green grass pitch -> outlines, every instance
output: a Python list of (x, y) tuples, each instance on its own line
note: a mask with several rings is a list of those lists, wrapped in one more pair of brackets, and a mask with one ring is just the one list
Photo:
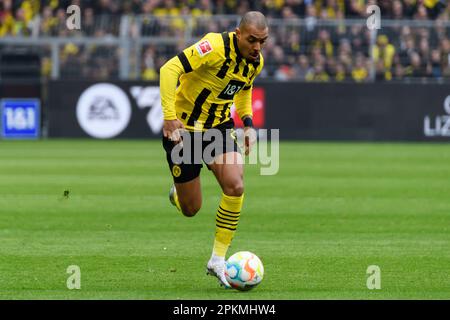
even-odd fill
[[(280, 172), (273, 176), (260, 176), (258, 165), (247, 165), (245, 176), (246, 196), (239, 226), (229, 254), (242, 250), (254, 251), (265, 265), (265, 278), (259, 287), (248, 292), (221, 289), (214, 278), (205, 275), (205, 266), (212, 248), (215, 224), (215, 213), (221, 192), (211, 172), (202, 169), (203, 207), (195, 218), (184, 218), (169, 204), (168, 195), (171, 179), (159, 141), (125, 141), (54, 140), (29, 142), (0, 140), (0, 299), (450, 299), (450, 147), (445, 144), (391, 144), (282, 142), (280, 152)], [(78, 265), (81, 270), (81, 290), (69, 290), (66, 286), (69, 265)], [(381, 290), (369, 290), (366, 284), (370, 264), (381, 268)], [(70, 192), (67, 198), (62, 195), (66, 189)]]

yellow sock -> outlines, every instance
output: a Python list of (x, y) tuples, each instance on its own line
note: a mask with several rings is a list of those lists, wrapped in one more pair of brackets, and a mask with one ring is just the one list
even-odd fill
[(227, 251), (230, 245), (237, 227), (243, 202), (244, 195), (239, 196), (241, 197), (229, 196), (222, 193), (222, 197), (216, 216), (216, 229), (213, 253), (217, 256), (221, 257), (225, 257)]

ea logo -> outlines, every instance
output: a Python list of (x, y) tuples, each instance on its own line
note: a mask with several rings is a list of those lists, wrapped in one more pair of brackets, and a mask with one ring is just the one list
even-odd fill
[(86, 133), (95, 138), (105, 139), (112, 138), (120, 134), (127, 126), (131, 117), (131, 108), (129, 100), (126, 94), (118, 87), (114, 85), (106, 83), (100, 83), (92, 86), (83, 92), (78, 101), (76, 109), (76, 113), (78, 121), (81, 127)]

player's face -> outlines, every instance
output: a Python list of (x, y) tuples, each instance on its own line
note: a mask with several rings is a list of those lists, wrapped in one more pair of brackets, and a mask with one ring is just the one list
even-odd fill
[(244, 58), (250, 61), (254, 61), (258, 59), (259, 55), (267, 40), (268, 36), (268, 28), (263, 29), (259, 29), (252, 25), (249, 25), (242, 28), (236, 28), (236, 34), (238, 41), (238, 46), (240, 51)]

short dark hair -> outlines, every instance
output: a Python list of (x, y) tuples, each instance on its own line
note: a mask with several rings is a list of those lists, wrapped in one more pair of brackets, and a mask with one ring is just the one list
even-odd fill
[(245, 26), (252, 25), (259, 29), (264, 29), (268, 28), (268, 23), (266, 18), (261, 12), (257, 11), (250, 11), (246, 13), (245, 13), (241, 20), (239, 24), (239, 28), (241, 28)]

